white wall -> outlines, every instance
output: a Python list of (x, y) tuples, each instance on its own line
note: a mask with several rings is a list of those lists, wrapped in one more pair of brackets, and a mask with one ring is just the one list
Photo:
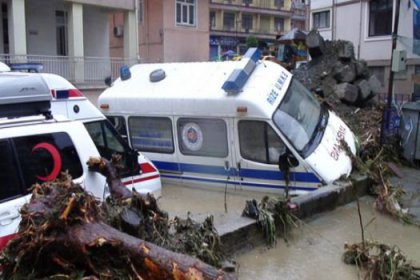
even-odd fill
[(325, 11), (330, 11), (330, 26), (329, 28), (325, 28), (319, 29), (318, 30), (321, 36), (326, 40), (332, 40), (332, 32), (333, 16), (332, 18), (333, 13), (332, 8), (332, 4), (333, 0), (311, 0), (310, 5), (310, 29), (314, 28), (313, 27), (313, 13), (315, 13)]
[(108, 15), (105, 10), (92, 7), (88, 6), (84, 6), (83, 14), (84, 28), (84, 48), (85, 46), (84, 54), (85, 56), (104, 57), (109, 57), (109, 32)]
[(55, 10), (65, 10), (64, 6), (64, 2), (52, 1), (27, 0), (25, 9), (26, 9), (27, 39), (27, 48), (28, 54), (49, 55), (57, 55), (56, 44), (56, 29)]
[(363, 38), (358, 35), (362, 34), (360, 32), (363, 28), (363, 18), (361, 14), (361, 6), (359, 3), (344, 6), (340, 6), (336, 8), (335, 26), (335, 38), (338, 40), (345, 40), (353, 42), (355, 56), (358, 57), (359, 51), (359, 47), (362, 43)]
[[(55, 10), (68, 11), (63, 1), (27, 0), (26, 4), (28, 54), (49, 55), (57, 55), (56, 44), (56, 25)], [(84, 46), (84, 56), (109, 57), (109, 44), (108, 21), (106, 10), (91, 6), (83, 6)]]

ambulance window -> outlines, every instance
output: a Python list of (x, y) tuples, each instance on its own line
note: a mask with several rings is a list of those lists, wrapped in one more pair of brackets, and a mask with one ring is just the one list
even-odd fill
[(19, 168), (17, 167), (14, 155), (8, 140), (0, 140), (0, 159), (1, 157), (0, 166), (0, 200), (4, 200), (19, 196), (23, 194), (21, 187), (21, 182), (19, 179)]
[(58, 132), (60, 133), (44, 134), (31, 136), (19, 137), (13, 139), (15, 149), (18, 156), (19, 163), (22, 169), (22, 173), (24, 180), (24, 188), (27, 189), (31, 187), (36, 182), (40, 183), (53, 180), (60, 174), (60, 172), (68, 171), (73, 178), (77, 178), (81, 177), (83, 173), (83, 169), (81, 165), (80, 159), (70, 137), (65, 132)]
[(169, 153), (173, 153), (174, 149), (172, 127), (172, 123), (169, 118), (159, 117), (130, 117), (128, 121), (129, 126), (130, 138), (131, 143), (133, 148), (146, 152)]
[(105, 120), (100, 121), (88, 122), (84, 123), (84, 124), (91, 137), (101, 156), (109, 160), (115, 154), (121, 156), (119, 172), (120, 176), (136, 175), (137, 173), (136, 168), (134, 168), (133, 164), (137, 164), (137, 159), (134, 163), (129, 155), (131, 150), (127, 144), (118, 134), (118, 133), (109, 121)]
[(245, 159), (268, 164), (278, 164), (279, 156), (285, 152), (286, 148), (283, 142), (269, 124), (262, 121), (240, 121), (238, 124), (240, 149), (241, 156)]
[(108, 119), (114, 127), (119, 134), (125, 139), (127, 139), (127, 135), (126, 124), (124, 117), (118, 116), (107, 116)]
[(224, 121), (220, 119), (208, 119), (186, 118), (180, 118), (178, 121), (178, 133), (179, 145), (181, 153), (187, 155), (217, 157), (226, 157), (228, 154), (227, 127)]

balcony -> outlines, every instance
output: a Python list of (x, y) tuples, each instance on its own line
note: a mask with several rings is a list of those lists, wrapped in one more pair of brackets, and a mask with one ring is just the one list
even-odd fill
[(132, 61), (127, 61), (120, 58), (80, 57), (53, 56), (37, 55), (20, 55), (0, 54), (0, 61), (7, 64), (14, 63), (28, 62), (35, 63), (40, 63), (44, 66), (41, 72), (57, 74), (65, 78), (71, 82), (77, 85), (83, 84), (89, 86), (103, 85), (106, 77), (111, 76), (113, 80), (119, 77), (119, 70), (122, 65), (132, 65), (139, 62), (134, 60)]
[(243, 3), (243, 0), (233, 0), (229, 1), (225, 0), (210, 0), (210, 9), (222, 10), (236, 12), (251, 13), (255, 13), (276, 16), (292, 16), (292, 11), (289, 6), (276, 6), (272, 0), (254, 0), (252, 3), (248, 4)]
[(250, 35), (253, 35), (259, 38), (272, 39), (277, 35), (283, 34), (283, 32), (281, 31), (277, 31), (276, 29), (263, 27), (251, 29), (238, 28), (237, 30), (234, 26), (230, 27), (225, 27), (219, 28), (215, 27), (210, 29), (210, 35), (225, 36), (246, 37)]

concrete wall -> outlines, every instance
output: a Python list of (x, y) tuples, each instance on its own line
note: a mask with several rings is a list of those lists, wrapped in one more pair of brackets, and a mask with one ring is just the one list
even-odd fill
[(26, 9), (27, 37), (27, 48), (28, 54), (45, 55), (57, 55), (56, 38), (56, 25), (55, 12), (56, 10), (65, 11), (67, 10), (63, 2), (53, 1), (47, 1), (27, 0), (25, 8)]
[[(68, 10), (63, 1), (49, 1), (27, 0), (26, 3), (27, 27), (27, 34), (28, 54), (47, 55), (57, 55), (56, 42), (56, 27), (55, 10), (67, 11)], [(84, 56), (108, 57), (109, 53), (108, 16), (106, 11), (93, 6), (83, 6), (83, 13), (84, 41)]]
[[(367, 61), (369, 66), (374, 66), (383, 67), (384, 71), (384, 90), (388, 91), (388, 84), (390, 67), (392, 35), (385, 36), (369, 37), (368, 34), (369, 21), (368, 10), (369, 1), (339, 0), (335, 0), (335, 6), (333, 7), (333, 0), (311, 0), (311, 28), (312, 26), (312, 14), (315, 12), (329, 9), (332, 17), (332, 29), (320, 29), (321, 35), (326, 39), (348, 40), (354, 44), (356, 57)], [(397, 49), (406, 50), (408, 59), (407, 69), (394, 75), (394, 93), (411, 94), (413, 91), (413, 87), (412, 76), (415, 72), (415, 67), (420, 64), (420, 58), (412, 53), (413, 23), (413, 4), (409, 7), (406, 3), (402, 2), (400, 8), (400, 16), (398, 32), (399, 38)], [(394, 0), (394, 7), (396, 4)], [(394, 8), (394, 14), (396, 9)]]
[(196, 27), (177, 26), (176, 21), (175, 2), (171, 1), (165, 1), (163, 14), (164, 24), (164, 62), (171, 62), (194, 61), (209, 61), (209, 1), (197, 1), (196, 22)]
[(108, 11), (100, 9), (90, 6), (84, 6), (83, 14), (84, 28), (84, 56), (105, 57), (110, 57), (109, 46), (109, 34), (108, 15)]
[(173, 1), (156, 0), (152, 1), (144, 1), (144, 21), (139, 25), (140, 56), (141, 62), (149, 63), (156, 62), (164, 62), (163, 36), (164, 38), (164, 16), (163, 12), (164, 6), (164, 2), (170, 2), (174, 5)]

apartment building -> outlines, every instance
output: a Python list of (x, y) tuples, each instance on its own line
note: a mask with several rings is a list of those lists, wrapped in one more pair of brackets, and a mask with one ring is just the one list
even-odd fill
[(304, 30), (306, 29), (306, 6), (304, 0), (210, 0), (210, 57), (213, 59), (218, 57), (229, 49), (242, 54), (246, 48), (246, 40), (250, 35), (255, 36), (259, 44), (259, 48), (268, 52), (274, 50), (276, 39), (280, 36), (286, 33), (295, 27)]
[[(138, 25), (139, 47), (139, 58), (142, 63), (169, 62), (208, 61), (209, 46), (208, 42), (209, 38), (209, 2), (205, 0), (135, 0), (138, 5)], [(111, 36), (110, 47), (112, 56), (121, 56), (124, 35), (118, 32), (124, 27), (123, 15), (120, 13), (115, 13), (110, 20), (114, 32)]]
[(416, 89), (413, 81), (413, 75), (420, 74), (420, 57), (414, 54), (412, 50), (414, 44), (413, 35), (413, 14), (414, 4), (402, 1), (400, 6), (396, 8), (396, 0), (372, 0), (364, 1), (342, 0), (311, 0), (310, 9), (310, 27), (318, 29), (324, 39), (333, 40), (346, 40), (351, 41), (354, 45), (355, 54), (357, 58), (366, 60), (370, 69), (380, 80), (383, 86), (383, 91), (387, 93), (389, 76), (391, 66), (392, 34), (396, 12), (399, 13), (397, 50), (404, 50), (407, 54), (407, 66), (406, 70), (394, 73), (394, 93), (409, 95)]
[[(135, 62), (137, 57), (136, 48), (136, 11), (135, 0), (116, 0), (112, 1), (88, 0), (0, 0), (0, 61), (10, 64), (25, 62), (40, 63), (43, 67), (42, 71), (59, 74), (79, 86), (90, 85), (104, 85), (104, 78), (110, 75), (116, 76), (121, 65), (130, 61)], [(121, 12), (125, 21), (124, 30), (125, 37), (123, 51), (125, 60), (110, 58), (109, 43), (109, 30), (108, 17), (115, 12)]]

